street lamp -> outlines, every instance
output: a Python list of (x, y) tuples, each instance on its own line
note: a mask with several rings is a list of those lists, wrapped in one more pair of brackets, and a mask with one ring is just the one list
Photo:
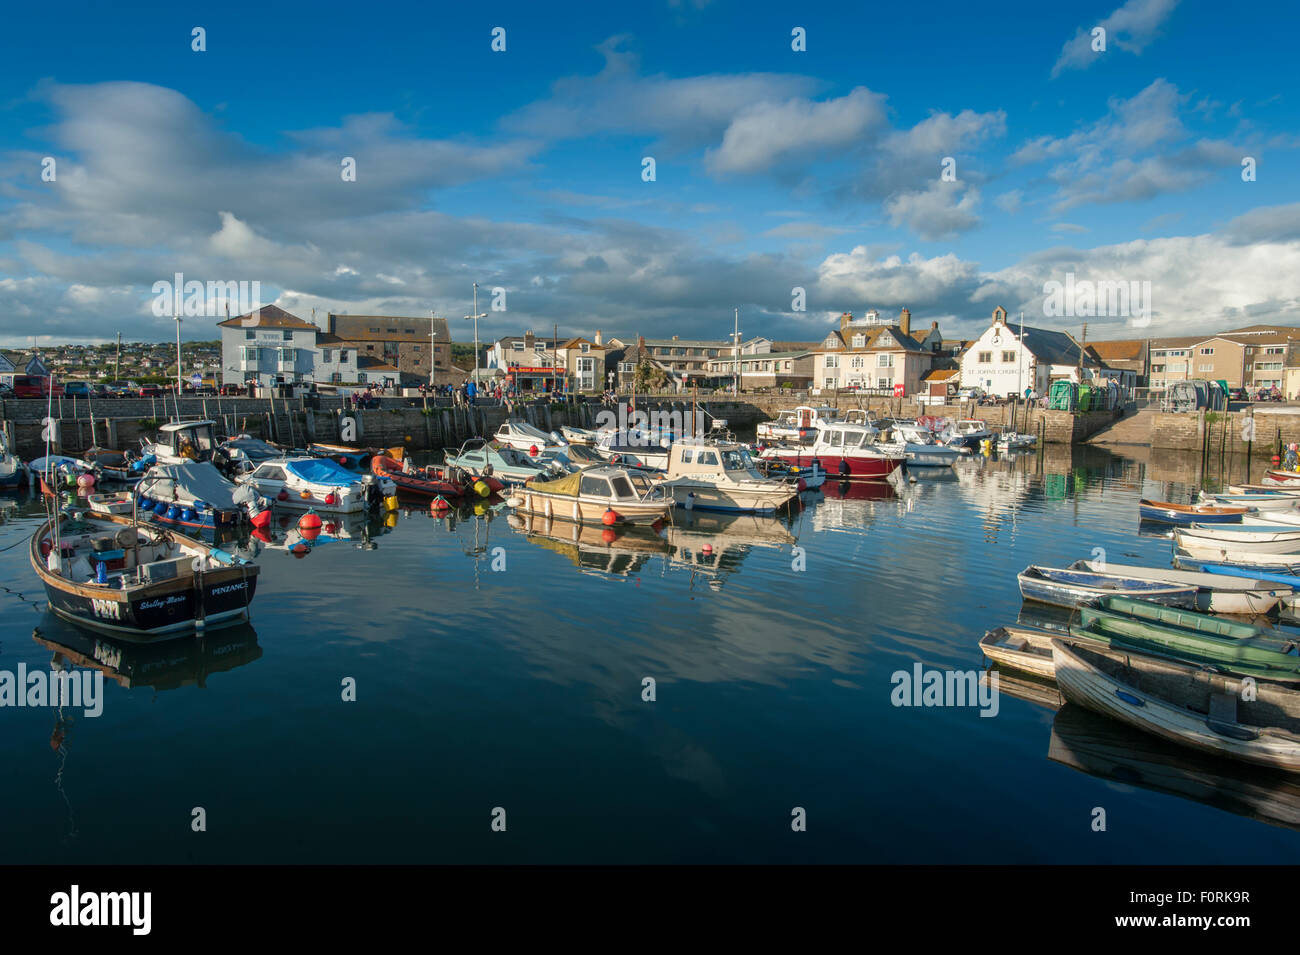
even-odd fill
[(473, 283), (473, 314), (464, 316), (464, 320), (472, 320), (474, 323), (474, 380), (476, 389), (477, 389), (479, 375), (479, 343), (477, 327), (477, 323), (480, 318), (486, 318), (488, 313), (479, 313), (477, 309), (477, 294), (478, 283)]
[[(176, 373), (177, 387), (176, 398), (178, 403), (182, 390), (181, 380), (182, 372), (181, 349), (181, 319), (178, 311), (174, 311), (174, 319), (176, 323), (177, 363), (177, 375)], [(179, 410), (177, 406), (178, 421), (179, 419)]]

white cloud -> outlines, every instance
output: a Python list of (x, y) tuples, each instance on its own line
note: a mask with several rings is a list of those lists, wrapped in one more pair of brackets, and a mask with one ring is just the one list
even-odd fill
[(925, 240), (936, 240), (946, 238), (975, 227), (980, 221), (975, 212), (980, 200), (980, 190), (960, 183), (934, 180), (925, 190), (899, 194), (886, 201), (885, 210), (893, 226), (905, 225)]
[(1096, 25), (1106, 30), (1107, 53), (1112, 46), (1138, 55), (1155, 39), (1164, 23), (1178, 4), (1178, 0), (1129, 0), (1099, 23), (1078, 29), (1075, 35), (1065, 43), (1051, 71), (1052, 78), (1067, 70), (1087, 68), (1107, 54), (1093, 50), (1092, 28)]

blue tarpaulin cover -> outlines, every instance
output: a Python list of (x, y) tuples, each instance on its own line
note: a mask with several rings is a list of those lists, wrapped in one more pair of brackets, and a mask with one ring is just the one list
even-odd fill
[(284, 467), (292, 474), (304, 480), (319, 484), (338, 487), (347, 487), (357, 482), (361, 476), (356, 472), (348, 470), (332, 459), (324, 458), (305, 458), (287, 461)]

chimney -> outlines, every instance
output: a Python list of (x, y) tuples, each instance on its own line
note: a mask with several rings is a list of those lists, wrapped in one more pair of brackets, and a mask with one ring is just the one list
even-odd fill
[(595, 333), (594, 340), (594, 344), (597, 346), (603, 346), (602, 332), (598, 329)]
[(534, 350), (536, 341), (534, 333), (530, 330), (525, 332), (524, 339), (525, 352)]
[(644, 350), (646, 346), (644, 337), (638, 335), (637, 343), (640, 350)]
[(900, 318), (900, 328), (903, 335), (910, 335), (910, 311), (905, 307), (901, 309)]
[(840, 318), (840, 331), (843, 332), (853, 320), (853, 316), (851, 312), (843, 312)]

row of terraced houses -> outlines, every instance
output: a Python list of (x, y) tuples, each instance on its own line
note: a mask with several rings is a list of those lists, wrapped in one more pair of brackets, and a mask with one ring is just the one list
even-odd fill
[[(996, 395), (1045, 394), (1053, 381), (1116, 378), (1125, 392), (1142, 386), (1160, 390), (1179, 380), (1210, 378), (1253, 391), (1276, 387), (1288, 398), (1300, 397), (1300, 327), (1254, 325), (1204, 336), (1081, 342), (1068, 332), (1022, 325), (999, 306), (992, 311), (988, 325), (977, 339), (945, 339), (936, 321), (914, 325), (908, 308), (889, 318), (872, 309), (859, 318), (847, 311), (820, 342), (782, 341), (759, 337), (740, 342), (670, 338), (567, 337), (539, 336), (530, 331), (486, 343), (480, 355), (481, 374), (527, 391), (627, 389), (648, 380), (668, 390), (732, 387), (738, 379), (741, 390), (807, 390), (824, 395), (844, 391), (939, 398), (969, 388)], [(223, 382), (304, 382), (401, 386), (459, 384), (467, 373), (450, 362), (451, 336), (445, 319), (328, 314), (318, 325), (273, 305), (221, 322)]]

